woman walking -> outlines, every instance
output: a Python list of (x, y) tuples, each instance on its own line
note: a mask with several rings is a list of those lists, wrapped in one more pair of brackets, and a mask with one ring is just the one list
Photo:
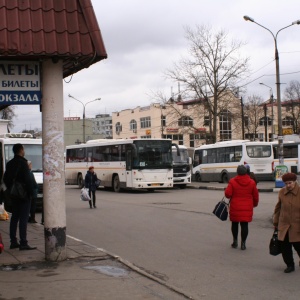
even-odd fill
[(295, 271), (295, 266), (293, 256), (293, 252), (292, 248), (293, 246), (300, 257), (300, 188), (297, 182), (297, 175), (293, 173), (287, 173), (282, 176), (282, 180), (286, 185), (279, 192), (278, 197), (278, 201), (275, 207), (273, 219), (273, 224), (278, 230), (278, 239), (280, 242), (280, 246), (282, 254), (283, 259), (287, 267), (283, 272), (288, 273)]
[(241, 228), (241, 250), (246, 250), (246, 242), (248, 234), (248, 223), (252, 221), (253, 213), (253, 208), (257, 206), (259, 201), (259, 196), (256, 184), (247, 174), (247, 170), (244, 165), (240, 165), (237, 169), (237, 175), (229, 181), (227, 188), (225, 190), (225, 196), (230, 199), (230, 221), (232, 222), (231, 229), (233, 237), (233, 243), (231, 244), (232, 248), (238, 248), (238, 237), (239, 223)]
[[(96, 208), (96, 195), (95, 195), (97, 187), (97, 183), (98, 179), (96, 174), (94, 171), (94, 167), (92, 166), (90, 166), (85, 177), (85, 188), (88, 188), (89, 190), (89, 195), (91, 199), (89, 202), (90, 207), (92, 210), (92, 207)], [(92, 204), (92, 200), (93, 202), (93, 207)]]

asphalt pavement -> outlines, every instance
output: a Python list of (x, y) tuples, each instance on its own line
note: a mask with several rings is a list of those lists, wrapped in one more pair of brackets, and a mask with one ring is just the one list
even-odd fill
[[(9, 249), (9, 221), (0, 221), (0, 230), (4, 245), (4, 250), (0, 256), (0, 299), (39, 299), (48, 300), (70, 298), (74, 300), (81, 299), (87, 300), (92, 299), (118, 299), (122, 300), (149, 299), (192, 299), (187, 293), (145, 272), (118, 256), (96, 247), (74, 237), (67, 236), (67, 260), (60, 262), (50, 262), (45, 260), (45, 247), (44, 226), (40, 224), (28, 224), (28, 239), (30, 246), (38, 247), (36, 250), (24, 251), (17, 249)], [(223, 190), (228, 184), (218, 183), (213, 183), (193, 182), (188, 188), (219, 190)], [(260, 192), (278, 192), (274, 182), (258, 182), (258, 188)]]

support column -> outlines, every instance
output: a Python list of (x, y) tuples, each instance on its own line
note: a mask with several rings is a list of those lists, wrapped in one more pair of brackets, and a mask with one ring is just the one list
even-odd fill
[(46, 60), (42, 66), (42, 122), (43, 154), (43, 170), (44, 218), (45, 250), (45, 259), (51, 261), (61, 261), (67, 259), (66, 242), (66, 216), (65, 193), (64, 158), (64, 148), (63, 93), (63, 79), (62, 60), (55, 63), (51, 60)]

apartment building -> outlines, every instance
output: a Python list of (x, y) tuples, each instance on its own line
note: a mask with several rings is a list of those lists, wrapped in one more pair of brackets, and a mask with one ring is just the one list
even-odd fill
[[(207, 109), (206, 103), (207, 99), (198, 99), (187, 101), (175, 101), (169, 100), (166, 104), (153, 103), (148, 106), (140, 106), (112, 113), (113, 138), (169, 138), (180, 145), (184, 145), (188, 147), (196, 147), (211, 142), (211, 137), (210, 130), (212, 119)], [(257, 122), (255, 126), (249, 126), (250, 116), (242, 115), (242, 111), (241, 99), (236, 97), (232, 94), (228, 94), (223, 100), (217, 121), (217, 141), (239, 139), (245, 139), (265, 141), (266, 140), (270, 141), (276, 139), (278, 130), (277, 119), (277, 110), (276, 103), (273, 103), (269, 100), (260, 105), (256, 114)], [(287, 135), (291, 132), (290, 119), (287, 115), (286, 109), (283, 108), (283, 128)]]

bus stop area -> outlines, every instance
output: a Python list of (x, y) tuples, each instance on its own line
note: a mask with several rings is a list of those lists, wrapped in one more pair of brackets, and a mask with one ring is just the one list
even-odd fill
[(10, 244), (9, 235), (9, 221), (1, 221), (0, 228), (4, 245), (4, 250), (0, 256), (0, 291), (1, 299), (42, 299), (46, 300), (61, 299), (120, 299), (124, 300), (155, 299), (186, 299), (177, 288), (160, 283), (159, 279), (154, 277), (117, 256), (99, 248), (67, 235), (67, 260), (58, 262), (45, 261), (44, 227), (40, 224), (28, 224), (27, 236), (31, 246), (37, 247), (37, 250), (23, 251), (16, 249), (9, 249)]

